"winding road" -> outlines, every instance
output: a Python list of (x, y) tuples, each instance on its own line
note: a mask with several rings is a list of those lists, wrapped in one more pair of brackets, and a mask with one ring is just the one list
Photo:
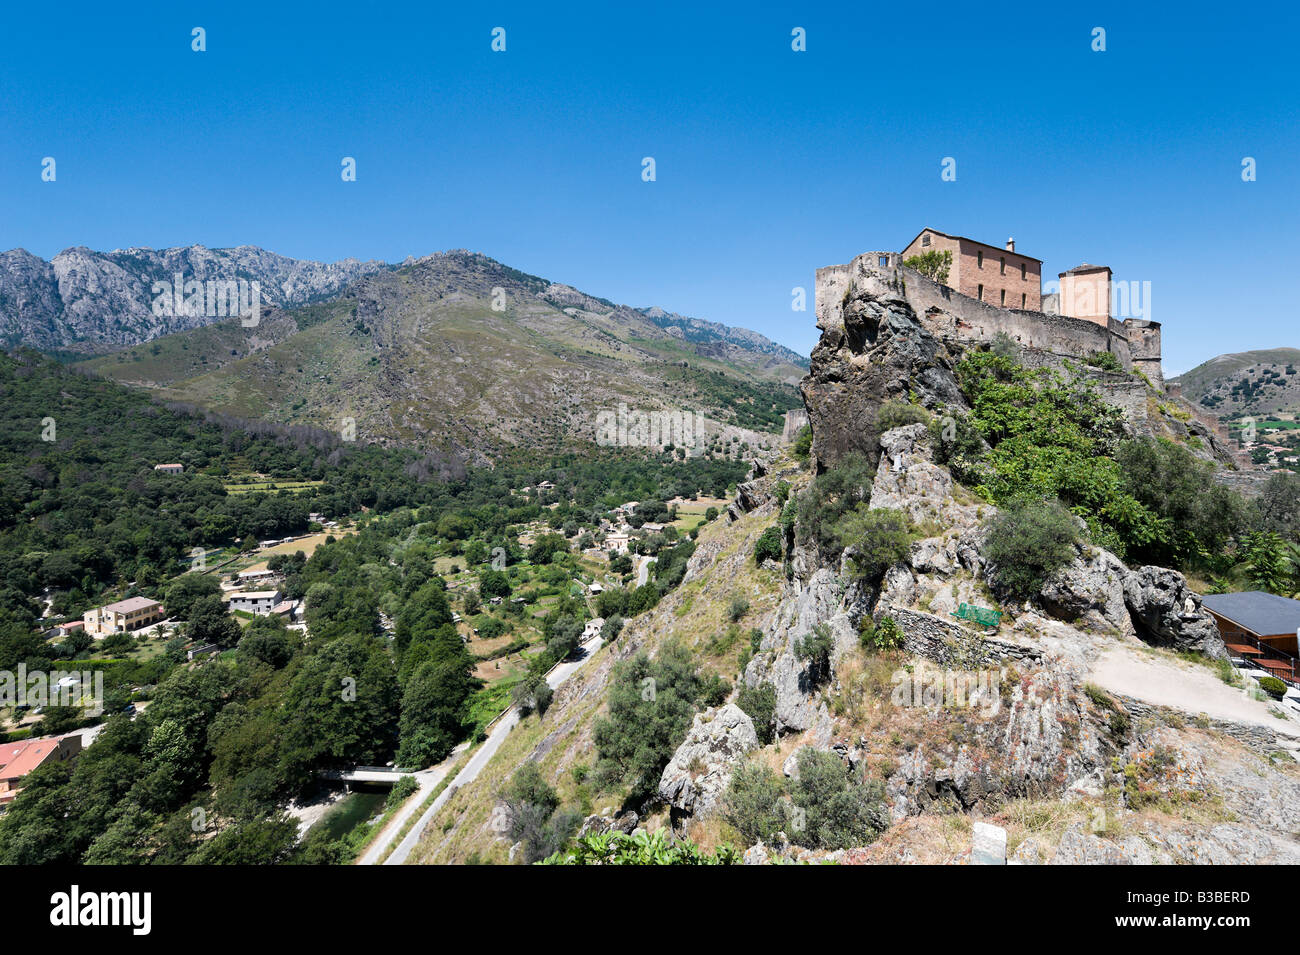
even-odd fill
[[(496, 753), (510, 732), (521, 718), (513, 705), (498, 721), (486, 740), (452, 781), (438, 796), (382, 864), (397, 865), (405, 863), (432, 819), (456, 790), (473, 781)], [(422, 773), (421, 788), (394, 818), (381, 836), (363, 855), (359, 864), (376, 865), (406, 820), (422, 803), (448, 772), (454, 756)], [(561, 662), (547, 674), (547, 682), (554, 690), (581, 667), (602, 645), (602, 637), (596, 636), (582, 645), (574, 658)]]

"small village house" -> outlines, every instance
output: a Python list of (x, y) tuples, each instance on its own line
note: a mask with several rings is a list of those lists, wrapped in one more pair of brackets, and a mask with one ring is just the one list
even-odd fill
[(154, 471), (166, 474), (179, 474), (183, 473), (184, 467), (181, 463), (164, 463), (154, 465)]
[(87, 611), (83, 616), (83, 625), (86, 632), (97, 638), (116, 633), (133, 631), (158, 622), (164, 619), (164, 610), (162, 604), (155, 600), (136, 596)]
[(268, 615), (282, 601), (282, 594), (277, 590), (268, 590), (264, 591), (252, 591), (236, 593), (231, 596), (230, 603), (230, 610), (247, 612), (257, 615)]
[(76, 732), (60, 736), (40, 738), (0, 744), (0, 806), (13, 800), (21, 789), (22, 780), (35, 769), (49, 761), (62, 762), (73, 758), (82, 750), (82, 736)]
[(1300, 634), (1300, 601), (1261, 591), (1208, 595), (1202, 598), (1202, 605), (1213, 617), (1228, 650), (1234, 656), (1248, 658), (1274, 675), (1293, 683), (1300, 682), (1298, 638)]

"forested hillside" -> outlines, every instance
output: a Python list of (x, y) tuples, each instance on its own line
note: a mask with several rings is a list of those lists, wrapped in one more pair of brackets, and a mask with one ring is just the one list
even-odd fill
[[(76, 762), (43, 765), (0, 820), (0, 860), (7, 862), (348, 862), (357, 849), (357, 832), (337, 837), (320, 828), (299, 844), (297, 823), (282, 812), (291, 799), (313, 792), (322, 769), (390, 761), (416, 769), (445, 758), (456, 743), (474, 735), (512, 700), (544, 710), (543, 673), (574, 650), (585, 623), (596, 610), (616, 620), (652, 607), (682, 579), (694, 532), (665, 501), (728, 494), (747, 467), (722, 455), (692, 458), (595, 448), (588, 455), (513, 460), (489, 470), (416, 453), (342, 443), (324, 433), (207, 418), (153, 404), (138, 392), (76, 373), (28, 352), (0, 359), (0, 389), (7, 411), (0, 434), (0, 481), (5, 489), (0, 541), (5, 590), (0, 622), (0, 670), (73, 667), (104, 672), (106, 721), (99, 739)], [(186, 572), (188, 552), (304, 530), (311, 510), (355, 522), (355, 533), (327, 540), (310, 555), (288, 553), (270, 558), (285, 597), (306, 601), (305, 627), (287, 627), (279, 617), (239, 617), (226, 611), (214, 573)], [(136, 594), (162, 599), (178, 628), (174, 637), (46, 638), (36, 626), (44, 596), (53, 620), (108, 598)], [(587, 555), (613, 507), (636, 500), (637, 553), (658, 556), (649, 580), (639, 586), (629, 557), (596, 560)], [(53, 706), (28, 733), (55, 733), (96, 722), (70, 707)], [(609, 586), (595, 605), (579, 596), (599, 574)], [(166, 477), (152, 470), (157, 462), (185, 464), (185, 474)], [(186, 647), (215, 646), (218, 656), (189, 661)], [(275, 491), (252, 489), (235, 479), (264, 475)], [(659, 531), (640, 530), (647, 521), (669, 522)], [(129, 702), (146, 708), (139, 716), (122, 710)], [(522, 493), (545, 479), (555, 488)]]

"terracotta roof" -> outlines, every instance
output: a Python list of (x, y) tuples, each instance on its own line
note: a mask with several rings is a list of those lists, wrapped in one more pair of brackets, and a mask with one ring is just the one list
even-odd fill
[(21, 748), (0, 767), (0, 779), (21, 779), (39, 766), (58, 750), (62, 737), (45, 737), (23, 742)]
[(1084, 263), (1080, 265), (1059, 274), (1062, 275), (1084, 273), (1103, 271), (1111, 271), (1108, 266), (1093, 265), (1088, 263)]
[(1020, 257), (1028, 260), (1037, 262), (1041, 264), (1042, 260), (1018, 251), (1009, 250), (1004, 247), (986, 243), (963, 236), (948, 234), (932, 228), (924, 228), (908, 243), (904, 246), (905, 250), (922, 235), (927, 232), (953, 239), (972, 243), (986, 248)]
[(0, 772), (3, 772), (5, 766), (9, 763), (25, 748), (30, 744), (31, 740), (22, 740), (15, 742), (0, 744)]

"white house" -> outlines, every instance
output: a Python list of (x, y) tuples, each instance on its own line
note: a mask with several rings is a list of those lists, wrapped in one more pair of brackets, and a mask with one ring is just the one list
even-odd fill
[(281, 603), (282, 596), (278, 590), (270, 590), (268, 591), (251, 591), (233, 594), (230, 599), (230, 610), (248, 612), (258, 615), (268, 615)]

